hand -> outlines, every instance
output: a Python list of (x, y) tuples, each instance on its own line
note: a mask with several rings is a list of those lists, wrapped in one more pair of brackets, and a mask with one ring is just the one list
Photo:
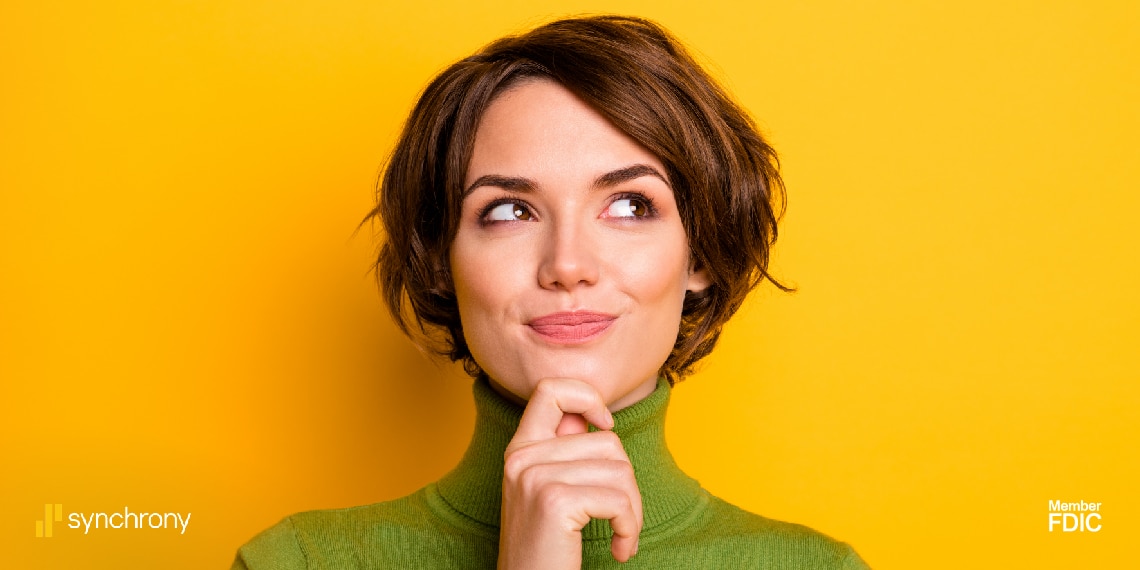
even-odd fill
[[(570, 379), (547, 379), (539, 382), (524, 412), (518, 429), (505, 452), (500, 544), (498, 569), (581, 569), (581, 530), (592, 518), (609, 519), (614, 532), (610, 550), (617, 561), (625, 562), (637, 552), (639, 534), (643, 524), (641, 498), (630, 462), (617, 436), (612, 432), (613, 418), (597, 390), (582, 381)], [(587, 422), (605, 431), (587, 432)]]

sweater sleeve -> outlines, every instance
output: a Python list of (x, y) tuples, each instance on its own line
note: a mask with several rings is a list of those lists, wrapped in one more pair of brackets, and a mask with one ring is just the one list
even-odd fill
[(296, 532), (290, 518), (285, 518), (279, 523), (260, 533), (239, 549), (232, 566), (230, 570), (304, 570), (308, 567), (305, 555), (297, 539)]

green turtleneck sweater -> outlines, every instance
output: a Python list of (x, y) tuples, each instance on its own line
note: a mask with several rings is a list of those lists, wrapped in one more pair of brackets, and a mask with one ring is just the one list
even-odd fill
[[(297, 513), (264, 531), (240, 548), (232, 570), (443, 568), (495, 568), (497, 560), (504, 451), (519, 425), (523, 409), (501, 397), (483, 381), (476, 381), (474, 390), (477, 413), (475, 432), (470, 445), (457, 467), (437, 482), (403, 498), (367, 506)], [(611, 556), (609, 521), (593, 519), (582, 531), (582, 568), (663, 568), (864, 569), (868, 568), (851, 547), (804, 526), (772, 520), (742, 510), (711, 495), (678, 468), (664, 442), (664, 418), (670, 394), (670, 386), (662, 379), (649, 397), (614, 414), (615, 428), (632, 463), (643, 502), (644, 523), (637, 555), (623, 565)]]

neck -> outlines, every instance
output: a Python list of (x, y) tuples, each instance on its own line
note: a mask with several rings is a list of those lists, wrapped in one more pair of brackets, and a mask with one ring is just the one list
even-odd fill
[[(615, 426), (614, 431), (620, 438), (633, 466), (643, 503), (644, 521), (643, 532), (648, 532), (689, 511), (699, 498), (701, 491), (698, 483), (680, 471), (667, 448), (664, 436), (664, 420), (671, 389), (663, 379), (657, 382), (656, 389), (645, 398), (614, 413)], [(469, 517), (484, 524), (497, 527), (500, 520), (504, 452), (518, 427), (523, 407), (506, 399), (490, 387), (486, 379), (478, 379), (474, 387), (477, 415), (474, 435), (466, 453), (456, 468), (436, 484), (440, 494), (452, 507)], [(600, 539), (612, 536), (608, 521), (592, 520), (582, 531), (584, 539)]]

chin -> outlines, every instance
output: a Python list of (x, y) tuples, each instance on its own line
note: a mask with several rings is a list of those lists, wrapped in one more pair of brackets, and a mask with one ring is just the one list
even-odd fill
[[(578, 379), (592, 386), (598, 391), (606, 405), (613, 410), (619, 409), (612, 406), (616, 403), (620, 403), (619, 408), (627, 406), (638, 401), (650, 393), (658, 375), (654, 372), (644, 374), (630, 375), (623, 374), (615, 375), (615, 371), (611, 369), (601, 373), (592, 369), (572, 372), (568, 371), (558, 374), (548, 374), (541, 377), (565, 377)], [(623, 401), (632, 394), (644, 389), (646, 384), (650, 384), (648, 391), (633, 401)], [(533, 392), (534, 384), (528, 386), (529, 392)]]
[[(582, 381), (594, 387), (609, 406), (650, 385), (647, 391), (651, 392), (659, 372), (659, 362), (656, 367), (647, 358), (634, 362), (613, 350), (595, 350), (571, 349), (517, 351), (512, 354), (504, 352), (480, 351), (488, 357), (484, 359), (476, 358), (476, 362), (484, 361), (491, 366), (482, 366), (484, 371), (500, 386), (516, 396), (522, 401), (529, 401), (538, 382), (547, 378), (570, 378)], [(493, 366), (497, 363), (508, 366)], [(621, 402), (627, 405), (634, 402)], [(659, 360), (664, 361), (666, 355)]]

